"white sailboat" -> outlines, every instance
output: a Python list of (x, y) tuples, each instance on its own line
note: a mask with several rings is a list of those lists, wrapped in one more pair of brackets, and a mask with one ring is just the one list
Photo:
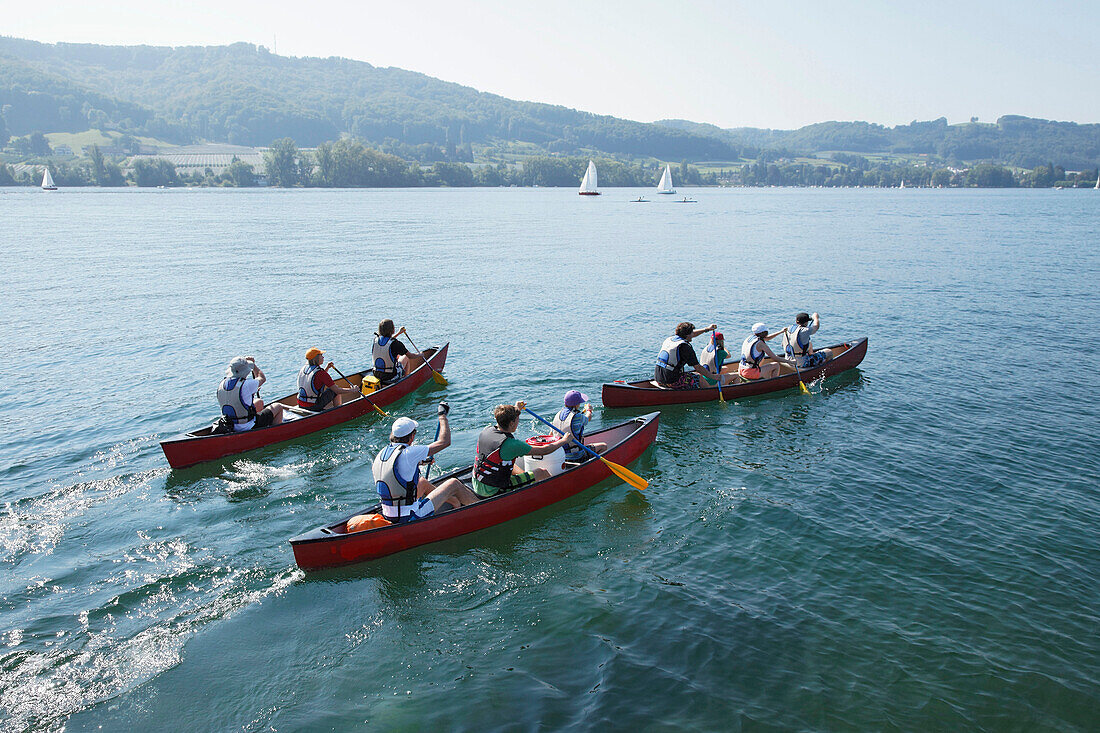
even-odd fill
[(672, 185), (672, 180), (670, 167), (667, 163), (657, 188), (657, 194), (675, 194), (676, 192)]
[(906, 187), (905, 184), (904, 179), (902, 179), (900, 183), (899, 188), (903, 189)]
[(48, 191), (53, 191), (57, 190), (57, 187), (48, 168), (45, 167), (41, 188)]
[(593, 161), (590, 160), (587, 168), (582, 180), (579, 191), (579, 195), (601, 195), (597, 188), (597, 172)]
[(1100, 169), (1098, 169), (1097, 183), (1096, 184), (1094, 188), (1097, 190), (1100, 190)]

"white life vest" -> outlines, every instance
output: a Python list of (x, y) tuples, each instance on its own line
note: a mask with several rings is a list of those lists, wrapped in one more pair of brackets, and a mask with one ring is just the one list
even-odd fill
[[(569, 433), (573, 428), (575, 417), (580, 413), (572, 408), (563, 407), (551, 422), (563, 434)], [(582, 456), (587, 456), (587, 452), (577, 444), (582, 441), (584, 429), (589, 419), (581, 419), (579, 429), (573, 432), (573, 437), (577, 440), (565, 447), (566, 456), (567, 460), (574, 460)]]
[(755, 334), (752, 334), (744, 340), (741, 350), (741, 362), (749, 366), (758, 367), (766, 355), (761, 347), (762, 341), (761, 337)]
[(397, 460), (409, 446), (398, 443), (389, 443), (376, 457), (372, 466), (372, 472), (381, 501), (384, 517), (397, 518), (409, 516), (412, 505), (416, 499), (416, 489), (420, 476), (419, 465), (409, 480), (402, 479), (397, 471)]
[(805, 356), (812, 351), (811, 344), (811, 328), (804, 326), (796, 326), (794, 330), (788, 335), (788, 342), (785, 346), (785, 351), (788, 356), (796, 356), (800, 357)]
[(388, 379), (397, 375), (398, 370), (391, 352), (391, 345), (394, 341), (393, 337), (376, 336), (373, 342), (372, 353), (372, 359), (373, 367), (376, 376), (384, 379)]
[(717, 361), (717, 348), (713, 341), (702, 350), (700, 357), (700, 363), (710, 374), (718, 374)]
[(679, 365), (679, 356), (678, 347), (686, 342), (682, 337), (675, 335), (666, 339), (663, 343), (657, 359), (657, 366), (671, 371), (675, 371)]
[(255, 419), (256, 415), (255, 409), (251, 399), (246, 402), (243, 394), (243, 390), (247, 382), (247, 378), (238, 378), (228, 377), (221, 382), (217, 394), (222, 414), (235, 424), (246, 423)]
[(316, 372), (321, 369), (318, 365), (307, 364), (299, 372), (297, 381), (298, 385), (298, 399), (303, 402), (310, 403), (316, 403), (319, 396), (319, 391), (314, 387), (313, 378)]

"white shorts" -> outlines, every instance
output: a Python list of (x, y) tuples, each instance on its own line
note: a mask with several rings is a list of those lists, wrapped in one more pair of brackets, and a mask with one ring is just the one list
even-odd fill
[(435, 506), (429, 498), (423, 498), (416, 501), (410, 508), (409, 519), (420, 519), (432, 516), (435, 512)]

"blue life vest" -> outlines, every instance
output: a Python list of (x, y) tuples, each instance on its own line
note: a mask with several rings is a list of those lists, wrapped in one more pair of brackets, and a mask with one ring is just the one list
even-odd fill
[(308, 364), (300, 370), (298, 377), (298, 399), (303, 402), (312, 404), (316, 402), (320, 394), (320, 390), (316, 389), (314, 382), (314, 376), (321, 368), (317, 365)]

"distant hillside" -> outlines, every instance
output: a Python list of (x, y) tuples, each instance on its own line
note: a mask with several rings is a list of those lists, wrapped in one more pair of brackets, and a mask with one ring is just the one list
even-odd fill
[(1052, 121), (1016, 116), (1003, 116), (994, 124), (974, 122), (949, 126), (945, 118), (890, 128), (866, 122), (824, 122), (789, 131), (748, 128), (721, 129), (715, 126), (680, 120), (663, 120), (658, 123), (676, 130), (720, 138), (750, 154), (753, 150), (780, 150), (803, 154), (836, 151), (876, 154), (926, 155), (942, 161), (987, 162), (1029, 168), (1052, 162), (1064, 168), (1080, 170), (1100, 165), (1100, 124), (1082, 124)]
[(265, 48), (242, 43), (218, 47), (121, 47), (84, 44), (50, 44), (0, 37), (0, 99), (11, 134), (104, 126), (179, 142), (206, 140), (260, 146), (287, 136), (308, 147), (347, 133), (377, 144), (388, 140), (404, 145), (461, 146), (471, 144), (523, 143), (536, 148), (535, 152), (570, 153), (591, 150), (626, 156), (651, 156), (666, 160), (735, 159), (739, 151), (723, 139), (655, 125), (590, 114), (558, 106), (511, 100), (417, 73), (338, 58), (288, 58), (269, 53)]

